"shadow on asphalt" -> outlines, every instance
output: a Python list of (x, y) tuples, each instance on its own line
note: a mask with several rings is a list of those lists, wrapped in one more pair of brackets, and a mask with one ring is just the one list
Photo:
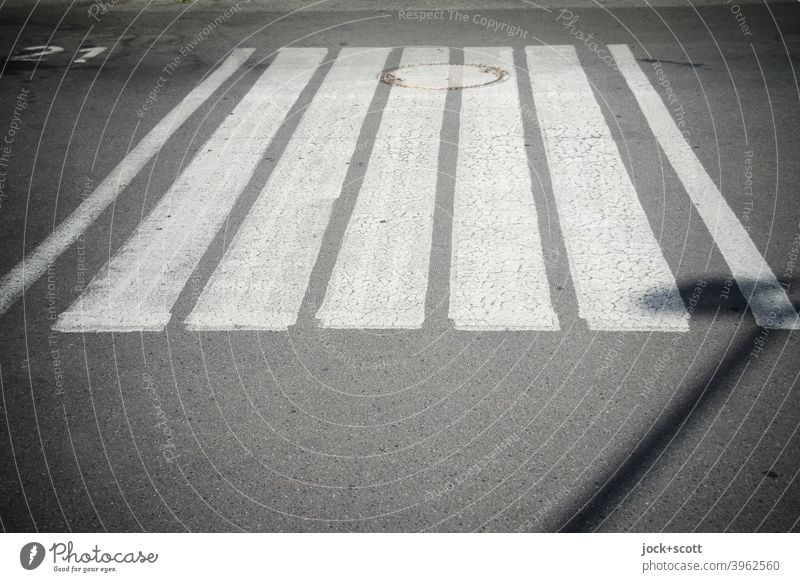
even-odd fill
[[(685, 305), (693, 308), (692, 319), (712, 320), (715, 316), (719, 319), (730, 317), (746, 318), (737, 335), (739, 339), (730, 343), (716, 364), (703, 374), (702, 378), (692, 389), (681, 391), (681, 397), (670, 410), (664, 411), (653, 427), (621, 465), (603, 475), (597, 482), (604, 483), (590, 498), (581, 504), (580, 500), (563, 512), (561, 532), (586, 532), (594, 530), (629, 494), (670, 444), (687, 425), (707, 412), (712, 396), (731, 390), (735, 383), (729, 381), (736, 371), (741, 369), (751, 355), (756, 339), (763, 330), (755, 324), (747, 308), (747, 303), (735, 284), (724, 278), (709, 278), (697, 297), (698, 281), (679, 283), (679, 290)], [(721, 298), (727, 289), (728, 299)]]

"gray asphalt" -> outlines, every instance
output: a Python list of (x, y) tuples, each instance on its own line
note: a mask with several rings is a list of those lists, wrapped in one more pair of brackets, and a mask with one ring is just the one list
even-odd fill
[[(39, 62), (4, 61), (0, 81), (0, 140), (13, 129), (0, 208), (0, 274), (5, 274), (53, 230), (164, 115), (234, 46), (257, 48), (249, 64), (181, 127), (110, 208), (0, 320), (0, 467), (0, 526), (6, 531), (800, 531), (799, 333), (758, 328), (711, 237), (659, 148), (625, 81), (555, 20), (558, 11), (505, 2), (500, 9), (472, 4), (465, 12), (516, 25), (527, 34), (513, 38), (472, 22), (404, 20), (397, 11), (326, 8), (287, 15), (259, 4), (235, 14), (190, 52), (144, 117), (136, 116), (164, 67), (191, 38), (224, 10), (222, 3), (160, 5), (151, 10), (123, 3), (92, 19), (86, 1), (68, 11), (55, 2), (32, 13), (16, 4), (0, 9), (0, 56), (31, 46), (56, 45), (65, 49)], [(355, 153), (342, 198), (337, 202), (297, 325), (286, 332), (189, 333), (182, 323), (278, 159), (327, 67), (314, 76), (180, 298), (166, 333), (64, 334), (49, 331), (53, 317), (66, 309), (160, 199), (188, 160), (244, 95), (281, 45), (326, 47), (334, 54), (343, 46), (392, 46), (395, 62), (402, 46), (514, 46), (517, 66), (523, 69), (525, 44), (575, 44), (617, 141), (626, 145), (626, 165), (685, 302), (697, 303), (688, 334), (596, 332), (577, 317), (578, 308), (535, 116), (526, 116), (525, 125), (552, 297), (562, 326), (559, 332), (471, 332), (454, 330), (447, 317), (453, 172), (460, 92), (448, 93), (425, 324), (421, 330), (397, 332), (324, 330), (314, 322), (357, 194), (389, 87), (380, 86), (363, 132), (368, 147)], [(748, 231), (797, 307), (800, 303), (800, 271), (795, 266), (800, 231), (797, 61), (800, 56), (800, 4), (736, 5), (749, 29), (743, 31), (731, 6), (575, 7), (580, 29), (603, 43), (629, 43), (651, 80), (658, 60), (683, 104), (694, 150)], [(70, 63), (76, 49), (93, 46), (114, 47), (84, 63)], [(752, 211), (743, 192), (750, 163), (754, 190)], [(531, 90), (520, 83), (523, 111), (534, 111)], [(13, 115), (20, 93), (29, 105)]]

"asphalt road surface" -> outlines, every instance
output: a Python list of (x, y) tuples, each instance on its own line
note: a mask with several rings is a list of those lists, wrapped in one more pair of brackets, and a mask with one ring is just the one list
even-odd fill
[(50, 2), (31, 10), (17, 1), (0, 7), (0, 388), (0, 527), (10, 531), (800, 531), (800, 357), (796, 308), (800, 303), (799, 109), (800, 7), (799, 3), (577, 2), (574, 8), (519, 2), (386, 5), (360, 2), (298, 3)]

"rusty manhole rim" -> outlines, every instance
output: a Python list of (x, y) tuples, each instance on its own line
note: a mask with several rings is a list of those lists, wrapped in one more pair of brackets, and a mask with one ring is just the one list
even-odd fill
[[(430, 63), (418, 63), (406, 65), (402, 65), (384, 70), (379, 74), (378, 79), (382, 82), (397, 87), (439, 91), (448, 91), (479, 88), (505, 81), (510, 77), (509, 73), (500, 67), (473, 63), (456, 64), (441, 62), (432, 62)], [(440, 87), (433, 87), (421, 85), (415, 85), (407, 83), (401, 78), (394, 74), (400, 70), (432, 66), (450, 66), (471, 67), (477, 69), (484, 73), (495, 75), (496, 78), (483, 83), (468, 85)]]

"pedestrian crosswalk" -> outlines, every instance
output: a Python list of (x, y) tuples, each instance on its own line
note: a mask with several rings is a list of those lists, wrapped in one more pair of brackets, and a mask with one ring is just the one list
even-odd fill
[(358, 136), (389, 53), (388, 49), (361, 49), (347, 48), (342, 51), (317, 92), (267, 183), (186, 322), (192, 330), (253, 329), (280, 330), (295, 323), (334, 203), (341, 192), (350, 159), (357, 146)]
[(58, 259), (114, 201), (118, 195), (157, 153), (177, 128), (183, 124), (192, 114), (244, 64), (255, 50), (250, 48), (234, 49), (217, 69), (195, 88), (143, 138), (82, 203), (41, 243), (14, 268), (0, 279), (0, 315), (4, 314), (24, 293), (29, 287), (45, 273), (50, 265)]
[(681, 331), (687, 329), (686, 312), (679, 295), (675, 280), (661, 252), (587, 78), (579, 64), (577, 53), (572, 46), (533, 46), (525, 48), (536, 112), (538, 116), (550, 170), (552, 185), (579, 304), (580, 314), (592, 329)]
[(610, 45), (609, 49), (671, 165), (679, 177), (694, 206), (707, 226), (730, 269), (758, 324), (763, 327), (797, 329), (798, 325), (798, 316), (787, 295), (746, 231), (682, 135), (663, 102), (636, 62), (634, 57), (627, 45)]
[(203, 146), (152, 212), (78, 299), (57, 321), (56, 329), (64, 331), (141, 330), (162, 330), (169, 320), (174, 303), (240, 194), (245, 187), (286, 115), (326, 54), (325, 49), (303, 48), (282, 51), (243, 99)]
[[(594, 330), (683, 332), (689, 329), (687, 310), (602, 112), (600, 105), (573, 46), (529, 46), (523, 51), (528, 71), (519, 79), (511, 47), (475, 47), (463, 49), (463, 63), (479, 63), (509, 72), (498, 82), (461, 92), (453, 208), (448, 315), (458, 330), (559, 330), (559, 319), (553, 307), (525, 142), (520, 87), (529, 82), (580, 316)], [(270, 176), (184, 323), (191, 330), (284, 330), (295, 324), (361, 132), (393, 48), (345, 48), (333, 55), (320, 48), (284, 48), (189, 163), (146, 219), (53, 326), (61, 332), (159, 331), (170, 322), (175, 303), (262, 160), (268, 147), (320, 67), (333, 59)], [(382, 111), (366, 169), (316, 318), (322, 327), (358, 329), (414, 329), (424, 325), (437, 188), (442, 178), (438, 162), (448, 91), (392, 85)], [(692, 151), (626, 45), (608, 47), (651, 129), (725, 258), (759, 325), (776, 328), (798, 328), (798, 316), (780, 284)], [(36, 265), (44, 259), (55, 260), (114, 198), (106, 191), (87, 222), (77, 222), (59, 240), (47, 240), (28, 257), (34, 279), (42, 274)], [(453, 62), (450, 48), (406, 47), (400, 55), (400, 66)], [(0, 282), (0, 314), (31, 284), (24, 262)], [(249, 51), (220, 66), (216, 88), (248, 58)], [(171, 114), (181, 124), (189, 115)], [(414, 71), (424, 81), (424, 67)]]
[[(449, 315), (458, 329), (497, 329), (552, 330), (559, 328), (557, 317), (552, 307), (525, 145), (519, 96), (516, 82), (495, 83), (479, 90), (465, 91), (462, 95), (454, 206)], [(464, 62), (479, 62), (513, 72), (513, 54), (510, 48), (465, 49)]]
[[(446, 91), (412, 90), (394, 87), (385, 108), (366, 173), (318, 317), (324, 326), (342, 328), (418, 328), (423, 323), (436, 191), (440, 136), (446, 96)], [(449, 55), (446, 48), (409, 48), (404, 50), (401, 65), (430, 62), (447, 62)]]

